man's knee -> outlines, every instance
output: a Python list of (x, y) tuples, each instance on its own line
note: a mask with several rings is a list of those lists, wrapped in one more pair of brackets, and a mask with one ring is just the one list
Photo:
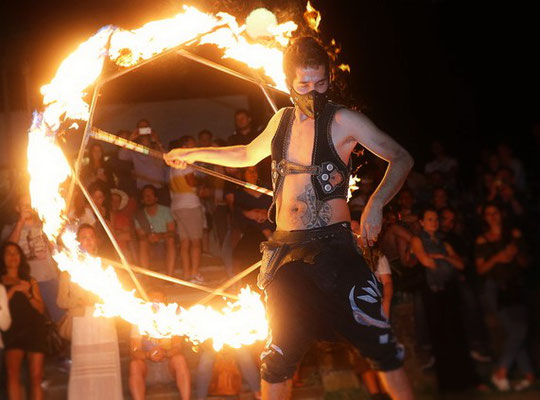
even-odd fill
[(146, 366), (145, 361), (141, 360), (132, 360), (130, 363), (130, 378), (144, 378), (146, 375)]
[(292, 378), (296, 370), (297, 362), (292, 360), (288, 360), (281, 349), (277, 346), (272, 344), (267, 350), (262, 353), (261, 358), (262, 361), (261, 366), (261, 378), (268, 383), (280, 383)]
[(177, 373), (177, 372), (184, 373), (189, 372), (186, 361), (183, 355), (181, 354), (177, 354), (172, 356), (169, 360), (169, 369), (173, 375)]

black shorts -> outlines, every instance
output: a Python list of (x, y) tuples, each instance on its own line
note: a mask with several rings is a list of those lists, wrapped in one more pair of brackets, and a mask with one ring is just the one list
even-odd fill
[[(366, 264), (355, 242), (348, 223), (339, 223), (307, 232), (312, 245), (316, 240), (318, 249), (313, 261), (297, 260), (283, 265), (266, 288), (266, 306), (271, 332), (266, 348), (262, 355), (262, 378), (271, 383), (277, 383), (291, 378), (304, 354), (314, 340), (334, 340), (344, 338), (357, 348), (375, 370), (390, 371), (398, 368), (402, 365), (404, 356), (403, 347), (397, 343), (381, 306), (382, 286)], [(281, 232), (276, 232), (278, 241), (288, 235)]]

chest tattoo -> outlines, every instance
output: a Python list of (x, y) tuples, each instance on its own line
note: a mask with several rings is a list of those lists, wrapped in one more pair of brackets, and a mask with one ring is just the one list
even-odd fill
[(297, 200), (305, 204), (305, 211), (301, 218), (303, 224), (307, 229), (326, 226), (330, 222), (332, 214), (332, 208), (328, 203), (318, 200), (315, 193), (313, 186), (310, 184), (305, 187), (305, 191), (301, 195), (297, 197)]

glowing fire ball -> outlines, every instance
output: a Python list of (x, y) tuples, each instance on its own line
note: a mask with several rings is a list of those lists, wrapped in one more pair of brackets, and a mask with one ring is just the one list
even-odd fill
[(260, 37), (267, 37), (274, 36), (272, 32), (274, 31), (277, 26), (277, 19), (275, 15), (270, 11), (265, 8), (258, 8), (250, 13), (246, 20), (246, 32), (252, 39), (256, 39)]

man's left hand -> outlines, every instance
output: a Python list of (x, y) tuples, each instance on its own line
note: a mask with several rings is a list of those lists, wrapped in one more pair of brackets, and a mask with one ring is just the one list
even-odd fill
[(377, 240), (378, 234), (380, 233), (382, 224), (382, 211), (383, 205), (376, 200), (370, 199), (363, 210), (360, 222), (360, 238), (362, 246), (372, 246)]

